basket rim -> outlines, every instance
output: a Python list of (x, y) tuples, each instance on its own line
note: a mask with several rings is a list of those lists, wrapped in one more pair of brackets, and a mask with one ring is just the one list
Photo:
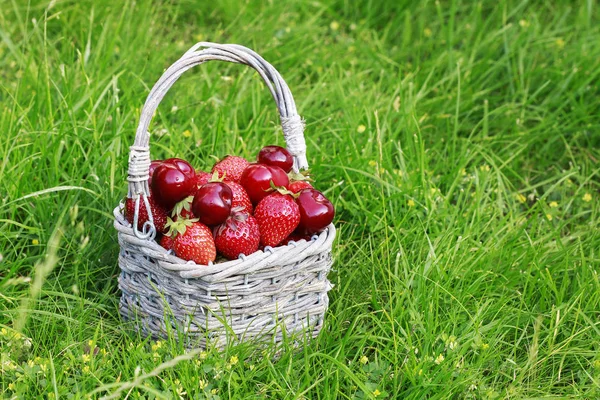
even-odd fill
[(237, 259), (205, 265), (196, 264), (195, 262), (183, 260), (165, 249), (153, 239), (141, 239), (136, 237), (132, 225), (126, 219), (124, 215), (124, 204), (122, 200), (113, 212), (115, 218), (114, 227), (119, 233), (127, 236), (127, 240), (143, 247), (147, 256), (154, 258), (159, 266), (167, 270), (178, 272), (181, 277), (186, 279), (191, 278), (207, 277), (212, 274), (210, 281), (221, 279), (237, 274), (237, 269), (243, 269), (249, 274), (248, 266), (252, 265), (251, 270), (257, 270), (284, 258), (286, 264), (302, 260), (310, 256), (319, 254), (326, 250), (331, 250), (336, 234), (336, 229), (333, 223), (326, 227), (321, 233), (314, 235), (310, 241), (302, 240), (283, 246), (274, 247), (267, 246), (264, 251), (260, 249), (249, 255), (240, 255)]

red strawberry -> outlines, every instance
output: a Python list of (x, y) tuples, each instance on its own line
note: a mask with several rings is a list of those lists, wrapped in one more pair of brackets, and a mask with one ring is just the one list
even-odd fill
[(247, 160), (241, 157), (235, 156), (226, 156), (225, 158), (215, 164), (212, 169), (210, 173), (218, 172), (218, 175), (222, 177), (224, 174), (224, 179), (238, 183), (245, 169), (249, 164)]
[(260, 201), (256, 207), (254, 214), (259, 226), (261, 238), (261, 244), (274, 247), (280, 243), (294, 231), (300, 222), (300, 214), (298, 205), (295, 202), (289, 191), (278, 189), (279, 191), (269, 195)]
[(212, 234), (209, 228), (196, 220), (180, 219), (171, 224), (171, 232), (177, 232), (173, 241), (173, 250), (177, 256), (185, 260), (189, 260), (201, 265), (206, 265), (210, 262), (215, 260), (216, 256), (216, 249)]
[(225, 222), (215, 229), (215, 244), (217, 249), (222, 255), (231, 260), (235, 259), (241, 254), (248, 255), (254, 253), (258, 248), (260, 240), (260, 234), (257, 222), (255, 218), (243, 212), (235, 211)]
[(241, 207), (241, 211), (251, 215), (253, 211), (252, 203), (249, 196), (241, 184), (233, 182), (226, 181), (225, 183), (231, 188), (233, 194), (232, 205), (231, 204), (232, 209)]
[(312, 188), (312, 186), (309, 182), (305, 181), (295, 181), (291, 183), (290, 183), (288, 187), (288, 188), (291, 192), (296, 193), (300, 192), (302, 189), (311, 188)]
[(191, 205), (194, 197), (193, 196), (189, 196), (177, 203), (176, 203), (171, 213), (173, 220), (177, 220), (180, 218), (191, 219), (195, 218), (195, 216), (191, 209)]
[[(165, 226), (167, 222), (168, 210), (156, 203), (153, 196), (149, 196), (148, 200), (152, 214), (155, 227), (157, 232), (161, 233), (165, 231)], [(133, 224), (134, 218), (136, 200), (127, 197), (125, 204), (125, 214), (127, 221)], [(148, 214), (146, 208), (143, 198), (140, 198), (138, 221), (138, 230), (142, 230), (145, 222), (149, 220)]]
[(211, 178), (211, 174), (210, 173), (198, 170), (196, 173), (195, 181), (197, 188), (199, 188), (203, 185), (209, 182)]
[(174, 241), (172, 237), (168, 235), (164, 234), (166, 235), (163, 235), (160, 241), (160, 245), (167, 250), (171, 250), (173, 247), (173, 243)]

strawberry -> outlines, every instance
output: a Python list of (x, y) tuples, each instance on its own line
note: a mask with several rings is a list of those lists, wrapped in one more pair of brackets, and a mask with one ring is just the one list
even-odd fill
[(199, 188), (203, 185), (209, 182), (211, 178), (211, 174), (210, 173), (199, 170), (197, 171), (196, 172), (195, 181), (197, 188)]
[(235, 259), (241, 254), (248, 255), (255, 252), (258, 248), (260, 240), (260, 234), (257, 222), (255, 218), (237, 208), (226, 221), (215, 229), (215, 244), (217, 249), (222, 255), (231, 260)]
[(209, 228), (195, 219), (185, 219), (181, 218), (170, 224), (169, 236), (174, 236), (173, 243), (173, 248), (175, 255), (185, 260), (189, 260), (202, 265), (206, 265), (210, 262), (215, 260), (216, 256), (216, 249), (212, 234)]
[(247, 160), (241, 157), (235, 156), (226, 156), (225, 158), (217, 162), (212, 168), (211, 173), (218, 172), (219, 177), (224, 175), (224, 179), (238, 183), (240, 182), (240, 179), (245, 169), (249, 164)]
[[(157, 232), (161, 233), (165, 231), (165, 226), (167, 222), (168, 210), (160, 205), (156, 203), (153, 196), (148, 196), (148, 200), (152, 214), (155, 227)], [(136, 200), (127, 197), (125, 204), (125, 216), (128, 222), (133, 224), (134, 218)], [(148, 222), (149, 218), (143, 198), (140, 198), (138, 221), (138, 230), (142, 230), (145, 222)]]
[(314, 181), (309, 177), (309, 171), (296, 172), (292, 171), (288, 173), (289, 182), (288, 189), (294, 193), (297, 193), (304, 189), (313, 187), (310, 182)]
[(300, 213), (299, 208), (290, 192), (282, 188), (277, 188), (279, 190), (267, 196), (259, 202), (255, 209), (254, 216), (258, 222), (261, 238), (261, 244), (274, 247), (280, 243), (294, 231), (300, 222)]
[(189, 196), (177, 203), (176, 203), (171, 213), (171, 217), (173, 217), (173, 220), (177, 220), (180, 218), (190, 219), (195, 218), (195, 216), (191, 209), (191, 205), (194, 197), (193, 196)]
[(231, 204), (232, 209), (241, 207), (242, 209), (241, 211), (251, 215), (253, 211), (252, 203), (249, 196), (241, 184), (234, 182), (227, 181), (225, 182), (231, 189), (233, 194), (232, 205)]
[(173, 239), (171, 236), (164, 234), (166, 235), (163, 235), (160, 241), (160, 245), (167, 250), (171, 250), (173, 247)]
[(290, 183), (288, 187), (288, 188), (291, 192), (296, 193), (300, 192), (302, 189), (311, 188), (312, 188), (312, 186), (309, 182), (305, 181), (295, 181), (291, 183)]

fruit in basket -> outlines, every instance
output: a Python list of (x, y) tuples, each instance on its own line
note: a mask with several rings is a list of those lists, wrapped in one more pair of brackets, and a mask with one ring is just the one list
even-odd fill
[[(155, 228), (158, 233), (164, 232), (168, 216), (168, 211), (159, 204), (157, 204), (154, 196), (148, 196), (147, 198), (150, 206)], [(138, 220), (138, 230), (142, 231), (145, 222), (149, 221), (149, 216), (143, 198), (140, 198)], [(128, 222), (133, 225), (134, 220), (135, 206), (136, 200), (128, 197), (125, 202), (125, 216)]]
[(199, 188), (194, 196), (192, 204), (192, 212), (201, 222), (207, 225), (217, 225), (223, 223), (229, 217), (231, 210), (233, 197), (233, 193), (230, 187), (226, 184), (222, 182), (209, 182)]
[(171, 208), (180, 201), (191, 195), (196, 188), (195, 183), (195, 170), (192, 174), (184, 164), (175, 164), (165, 161), (162, 165), (158, 166), (154, 172), (151, 185), (153, 194), (157, 197), (158, 202), (163, 206), (167, 208)]
[(250, 164), (245, 170), (241, 178), (240, 184), (242, 185), (248, 194), (253, 204), (257, 204), (264, 198), (272, 192), (271, 181), (275, 186), (282, 187), (287, 187), (289, 180), (286, 173), (279, 167), (270, 166), (261, 164)]
[(303, 232), (299, 232), (297, 228), (293, 233), (288, 236), (282, 243), (283, 244), (289, 244), (290, 241), (298, 242), (302, 240), (310, 241), (312, 236)]
[(180, 218), (184, 218), (191, 219), (195, 217), (191, 209), (194, 196), (189, 196), (181, 201), (175, 204), (171, 213), (171, 217), (175, 220)]
[(295, 181), (291, 183), (290, 183), (288, 187), (289, 190), (294, 193), (297, 193), (304, 189), (313, 188), (313, 186), (307, 181)]
[(240, 182), (241, 177), (244, 171), (249, 164), (247, 160), (241, 157), (228, 155), (224, 158), (216, 163), (211, 170), (211, 174), (218, 173), (218, 175), (226, 180), (234, 182)]
[(196, 172), (189, 162), (179, 158), (171, 158), (164, 160), (163, 163), (171, 164), (175, 166), (180, 170), (186, 174), (190, 175), (194, 175)]
[(300, 218), (299, 228), (308, 234), (316, 233), (321, 231), (331, 223), (335, 214), (334, 208), (332, 204), (322, 193), (317, 190), (312, 188), (308, 188), (299, 192), (296, 202), (299, 208)]
[(230, 217), (222, 224), (215, 228), (215, 245), (220, 254), (231, 260), (238, 258), (240, 254), (248, 255), (257, 251), (260, 241), (260, 234), (258, 224), (255, 218), (244, 212), (240, 209), (235, 209)]
[(211, 175), (210, 173), (199, 170), (196, 173), (195, 179), (196, 187), (199, 188), (203, 185), (207, 183), (211, 180)]
[(151, 182), (153, 175), (154, 172), (157, 167), (163, 164), (163, 160), (155, 160), (151, 161), (149, 169), (149, 176), (148, 183), (151, 184)]
[(275, 247), (291, 234), (296, 228), (300, 221), (300, 215), (299, 208), (290, 192), (285, 189), (279, 188), (274, 193), (270, 194), (260, 201), (255, 209), (254, 216), (258, 222), (261, 239), (261, 245)]
[(231, 188), (233, 195), (232, 202), (231, 206), (232, 210), (236, 208), (241, 208), (241, 211), (251, 215), (253, 211), (252, 203), (249, 196), (243, 187), (238, 183), (233, 182), (225, 181), (225, 184)]
[(162, 236), (160, 240), (160, 245), (167, 250), (172, 250), (173, 246), (173, 241), (174, 241), (172, 237), (166, 234)]
[(257, 157), (257, 162), (261, 164), (275, 166), (279, 167), (287, 173), (292, 169), (293, 165), (293, 159), (291, 155), (288, 150), (284, 148), (279, 146), (272, 145), (270, 146), (266, 146), (261, 149)]
[(172, 248), (176, 256), (188, 261), (192, 261), (198, 264), (205, 265), (215, 260), (216, 256), (216, 248), (211, 230), (205, 225), (194, 219), (180, 219), (169, 224), (169, 236), (174, 237)]

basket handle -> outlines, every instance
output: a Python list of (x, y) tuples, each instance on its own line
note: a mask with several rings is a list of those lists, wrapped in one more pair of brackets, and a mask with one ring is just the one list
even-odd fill
[[(148, 127), (157, 108), (163, 98), (171, 87), (183, 73), (195, 66), (213, 60), (217, 60), (248, 65), (258, 72), (268, 87), (278, 107), (283, 132), (288, 151), (292, 154), (294, 162), (293, 169), (297, 171), (308, 168), (306, 153), (306, 145), (303, 133), (304, 129), (304, 122), (298, 114), (293, 97), (285, 81), (274, 67), (255, 52), (241, 45), (229, 44), (219, 44), (207, 42), (199, 42), (191, 48), (177, 61), (166, 70), (151, 90), (142, 109), (134, 143), (130, 148), (128, 176), (128, 197), (136, 199), (142, 194), (151, 219), (151, 214), (145, 198), (150, 194), (148, 184), (150, 160)], [(147, 236), (138, 232), (137, 226), (133, 226), (137, 237)]]

